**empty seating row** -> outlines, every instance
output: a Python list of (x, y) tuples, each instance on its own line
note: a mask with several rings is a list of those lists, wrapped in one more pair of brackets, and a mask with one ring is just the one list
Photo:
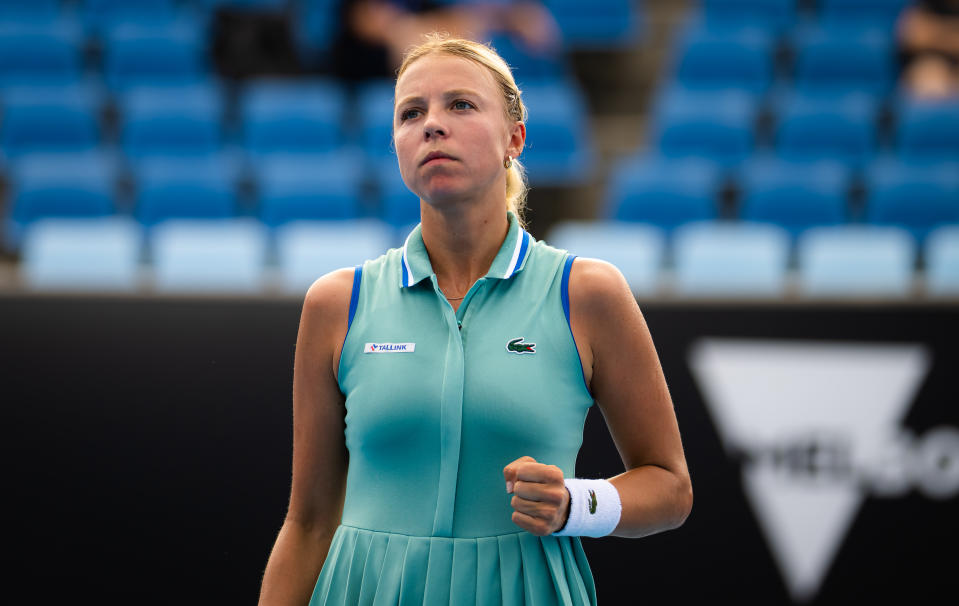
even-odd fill
[(37, 289), (129, 292), (146, 289), (162, 292), (253, 293), (271, 290), (302, 295), (316, 278), (335, 269), (362, 264), (364, 260), (377, 257), (396, 243), (397, 237), (393, 230), (376, 221), (339, 223), (305, 222), (291, 223), (271, 233), (260, 222), (249, 219), (196, 220), (169, 221), (147, 230), (129, 218), (107, 217), (87, 219), (47, 219), (32, 225), (26, 234), (20, 267), (25, 285)]
[[(683, 296), (714, 297), (780, 297), (793, 290), (806, 297), (904, 297), (914, 294), (918, 250), (915, 242), (906, 231), (894, 227), (876, 226), (836, 226), (811, 229), (802, 235), (793, 249), (788, 233), (776, 225), (747, 222), (699, 222), (683, 226), (668, 240), (662, 230), (650, 225), (612, 222), (564, 223), (554, 228), (548, 239), (552, 245), (571, 250), (579, 255), (604, 259), (620, 268), (634, 292), (641, 295), (655, 295), (670, 292)], [(934, 296), (959, 296), (959, 223), (941, 227), (931, 234), (924, 247), (924, 293)], [(672, 268), (666, 279), (663, 267)]]
[[(851, 191), (854, 186), (850, 170), (840, 163), (795, 163), (776, 158), (757, 157), (746, 163), (733, 181), (738, 200), (734, 215), (745, 220), (776, 223), (795, 237), (808, 228), (861, 221), (873, 224), (898, 226), (906, 229), (920, 242), (933, 229), (943, 224), (959, 222), (959, 163), (912, 165), (889, 159), (872, 163), (865, 172), (861, 185), (864, 203), (856, 205), (852, 201)], [(689, 222), (714, 219), (721, 215), (721, 194), (728, 184), (718, 166), (712, 163), (693, 160), (673, 161), (655, 157), (640, 156), (625, 160), (612, 171), (609, 185), (606, 217), (614, 220), (651, 223), (667, 230)]]
[[(359, 153), (346, 149), (326, 155), (276, 155), (264, 157), (252, 165), (245, 165), (234, 156), (222, 155), (194, 158), (162, 158), (146, 160), (134, 166), (131, 174), (133, 190), (126, 196), (121, 194), (124, 180), (113, 157), (97, 154), (84, 154), (55, 157), (31, 156), (12, 166), (5, 240), (8, 250), (18, 248), (22, 233), (29, 224), (47, 217), (92, 217), (127, 214), (148, 226), (172, 218), (223, 218), (253, 215), (270, 227), (302, 219), (329, 220), (354, 219), (370, 215), (384, 218), (395, 226), (404, 226), (419, 219), (419, 201), (403, 184), (394, 158), (368, 165)], [(250, 191), (244, 191), (244, 182)]]
[[(168, 221), (147, 231), (129, 218), (49, 219), (33, 224), (27, 232), (20, 268), (25, 283), (32, 288), (60, 290), (154, 290), (166, 292), (261, 292), (272, 289), (301, 295), (318, 276), (338, 268), (359, 264), (400, 243), (399, 235), (378, 222), (321, 223), (294, 222), (270, 234), (262, 224), (249, 219)], [(661, 230), (651, 226), (615, 223), (562, 223), (551, 232), (547, 241), (582, 256), (601, 258), (619, 266), (634, 292), (642, 296), (670, 293), (687, 297), (781, 297), (794, 290), (803, 297), (904, 297), (915, 293), (917, 246), (906, 232), (892, 227), (850, 226), (820, 228), (804, 233), (797, 244), (795, 270), (790, 271), (792, 254), (788, 234), (772, 224), (708, 222), (687, 225), (676, 232), (669, 245)], [(938, 228), (926, 242), (922, 292), (930, 296), (959, 297), (959, 228), (959, 224)]]

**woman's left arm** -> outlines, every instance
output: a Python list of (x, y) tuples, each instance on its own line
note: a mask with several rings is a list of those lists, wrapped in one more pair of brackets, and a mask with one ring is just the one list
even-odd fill
[(641, 537), (681, 526), (689, 514), (692, 504), (692, 489), (675, 414), (664, 375), (648, 328), (635, 299), (621, 273), (612, 265), (595, 259), (577, 258), (573, 263), (569, 279), (570, 323), (579, 350), (590, 389), (605, 419), (613, 440), (626, 468), (626, 472), (609, 479), (619, 493), (622, 506), (621, 519), (612, 534), (621, 537)]

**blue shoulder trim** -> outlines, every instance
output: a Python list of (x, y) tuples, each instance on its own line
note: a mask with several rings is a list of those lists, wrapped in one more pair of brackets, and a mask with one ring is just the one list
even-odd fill
[(576, 257), (575, 255), (568, 255), (564, 265), (561, 285), (562, 303), (564, 312), (568, 325), (570, 324), (570, 310), (568, 286), (569, 286), (569, 280), (572, 264)]
[(362, 270), (362, 266), (355, 266), (353, 283), (349, 307), (347, 332), (348, 333), (354, 318), (358, 302), (358, 298), (360, 289)]
[(561, 292), (562, 304), (567, 323), (574, 346), (582, 374), (583, 384), (587, 392), (592, 394), (587, 383), (585, 370), (582, 365), (582, 360), (579, 354), (579, 350), (572, 329), (570, 319), (569, 284), (569, 279), (573, 262), (576, 258), (576, 255), (568, 254), (564, 264), (563, 272), (561, 282)]

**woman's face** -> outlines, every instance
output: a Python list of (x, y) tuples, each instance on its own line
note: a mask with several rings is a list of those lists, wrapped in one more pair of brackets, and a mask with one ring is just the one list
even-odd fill
[(526, 128), (520, 123), (507, 119), (502, 93), (487, 69), (473, 61), (445, 54), (430, 54), (416, 61), (408, 67), (397, 83), (395, 92), (394, 137), (400, 170), (405, 184), (415, 193), (430, 204), (443, 204), (451, 200), (492, 196), (505, 199), (506, 170), (503, 163), (507, 155), (517, 157), (522, 150)]

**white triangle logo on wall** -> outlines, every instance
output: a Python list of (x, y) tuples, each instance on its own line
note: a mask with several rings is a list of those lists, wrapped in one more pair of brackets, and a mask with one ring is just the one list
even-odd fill
[(868, 491), (895, 497), (909, 489), (906, 473), (892, 465), (890, 451), (904, 439), (901, 424), (929, 368), (930, 356), (922, 345), (726, 339), (710, 338), (696, 342), (689, 353), (690, 366), (728, 454), (742, 459), (743, 487), (794, 601), (803, 602), (815, 597)]

